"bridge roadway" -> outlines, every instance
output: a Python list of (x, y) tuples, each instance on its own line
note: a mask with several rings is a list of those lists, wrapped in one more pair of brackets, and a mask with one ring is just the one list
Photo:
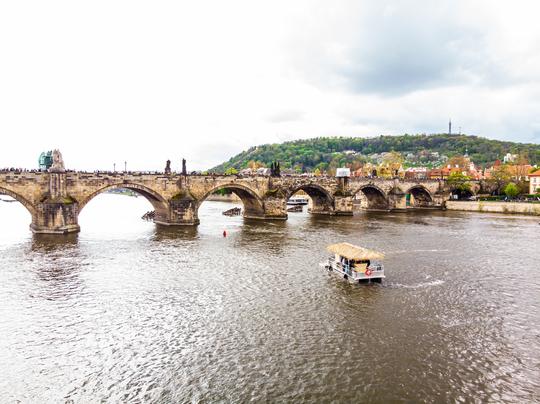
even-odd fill
[(273, 177), (265, 176), (153, 174), (133, 172), (97, 173), (67, 171), (60, 173), (29, 171), (0, 171), (0, 193), (11, 196), (27, 208), (32, 218), (31, 228), (33, 232), (40, 233), (62, 234), (79, 231), (78, 215), (95, 196), (110, 189), (127, 188), (145, 197), (155, 209), (155, 222), (162, 225), (195, 225), (199, 223), (198, 210), (203, 201), (211, 194), (222, 189), (230, 190), (240, 197), (244, 205), (244, 217), (256, 219), (287, 219), (286, 203), (289, 197), (301, 189), (311, 197), (310, 212), (314, 214), (337, 215), (353, 215), (353, 199), (359, 199), (365, 209), (398, 210), (420, 208), (443, 208), (451, 193), (445, 180), (416, 180), (320, 177), (292, 176)]

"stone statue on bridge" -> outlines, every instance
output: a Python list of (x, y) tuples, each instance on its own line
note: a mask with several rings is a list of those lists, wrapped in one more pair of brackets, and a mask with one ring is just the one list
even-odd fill
[(171, 166), (171, 161), (169, 160), (166, 161), (166, 166), (164, 171), (165, 175), (170, 175), (171, 173), (171, 169), (170, 164)]
[(186, 160), (184, 159), (182, 159), (182, 175), (187, 175), (186, 162)]
[(271, 177), (279, 177), (281, 176), (280, 171), (280, 163), (278, 162), (272, 162), (271, 165), (270, 169), (271, 171)]
[(52, 153), (52, 161), (53, 159), (52, 165), (48, 170), (49, 172), (54, 173), (61, 173), (65, 172), (65, 170), (63, 158), (61, 153), (58, 149), (54, 149)]

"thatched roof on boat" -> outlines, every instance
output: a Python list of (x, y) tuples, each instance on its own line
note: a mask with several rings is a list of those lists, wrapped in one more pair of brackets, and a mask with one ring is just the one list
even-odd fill
[(353, 245), (349, 243), (344, 242), (344, 243), (333, 244), (328, 246), (327, 249), (328, 251), (346, 258), (352, 260), (380, 260), (384, 259), (384, 254), (379, 252), (358, 246)]

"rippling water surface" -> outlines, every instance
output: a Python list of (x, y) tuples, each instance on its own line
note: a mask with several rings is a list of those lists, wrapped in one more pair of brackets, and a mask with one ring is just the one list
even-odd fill
[[(345, 218), (319, 217), (291, 213), (288, 222), (258, 222), (220, 215), (232, 205), (206, 201), (200, 212), (201, 225), (197, 228), (165, 229), (138, 219), (150, 206), (144, 199), (115, 195), (101, 195), (86, 207), (80, 216), (81, 234), (63, 237), (33, 236), (28, 229), (30, 218), (21, 204), (0, 202), (0, 402), (9, 402), (143, 402), (288, 401), (301, 402), (419, 402), (532, 402), (540, 399), (540, 218), (443, 212), (361, 214)], [(326, 244), (345, 240), (384, 251), (387, 278), (382, 285), (364, 286), (351, 285), (321, 270), (317, 264), (326, 257)]]

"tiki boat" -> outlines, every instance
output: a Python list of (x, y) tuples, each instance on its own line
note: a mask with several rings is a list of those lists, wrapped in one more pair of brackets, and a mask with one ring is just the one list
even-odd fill
[(385, 278), (383, 265), (379, 262), (384, 259), (384, 254), (348, 243), (340, 243), (329, 245), (326, 250), (334, 254), (328, 258), (327, 262), (321, 263), (321, 266), (352, 283), (361, 283), (380, 282)]

